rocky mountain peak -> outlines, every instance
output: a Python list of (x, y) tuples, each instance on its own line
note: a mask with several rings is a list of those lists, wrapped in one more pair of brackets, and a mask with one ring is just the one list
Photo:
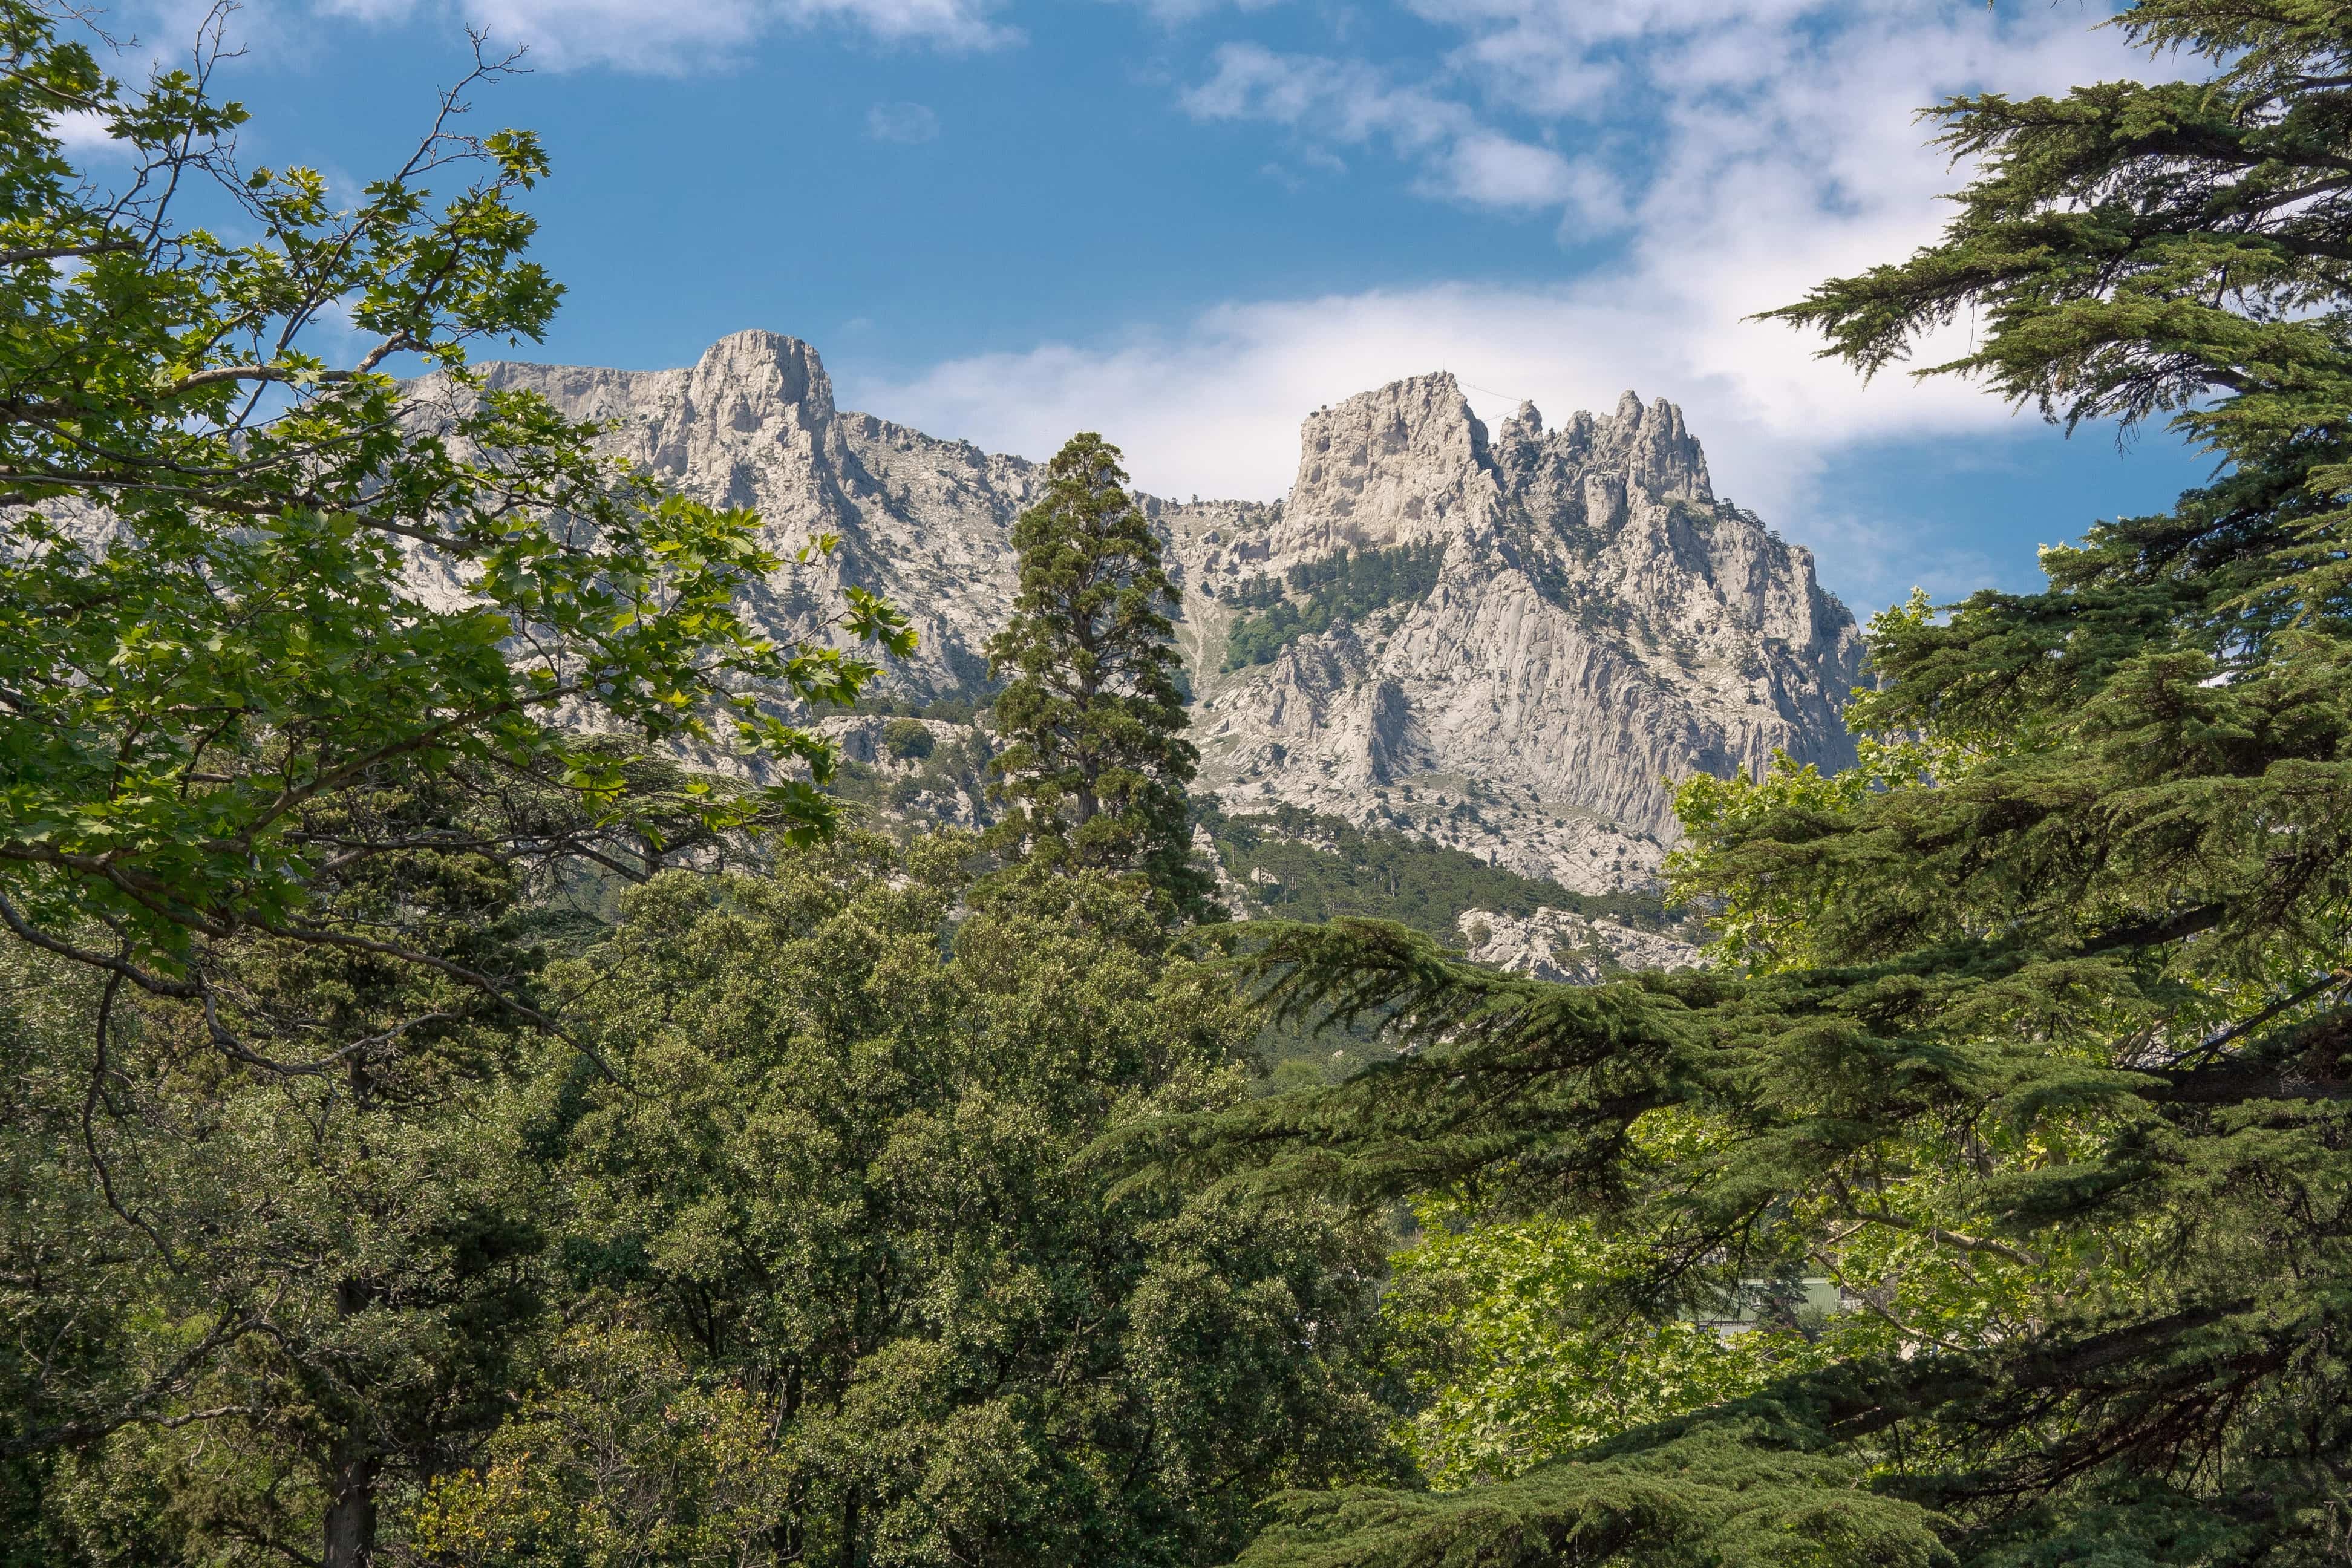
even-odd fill
[(1598, 468), (1619, 470), (1644, 491), (1712, 507), (1714, 497), (1703, 449), (1687, 429), (1680, 407), (1662, 398), (1646, 405), (1634, 391), (1622, 394), (1613, 415), (1601, 416), (1578, 411), (1558, 429), (1546, 433), (1542, 415), (1530, 401), (1502, 424), (1493, 445), (1496, 458), (1509, 483), (1549, 467), (1555, 473)]
[[(1861, 661), (1852, 617), (1817, 585), (1810, 556), (1714, 498), (1703, 452), (1675, 404), (1627, 394), (1612, 416), (1574, 415), (1552, 431), (1531, 403), (1504, 420), (1491, 444), (1451, 375), (1412, 377), (1316, 413), (1304, 423), (1300, 476), (1258, 555), (1245, 539), (1192, 558), (1207, 602), (1194, 615), (1201, 648), (1202, 780), (1231, 801), (1257, 798), (1411, 831), (1583, 890), (1604, 891), (1649, 877), (1675, 830), (1664, 779), (1761, 766), (1775, 749), (1835, 767), (1852, 758), (1839, 714)], [(1267, 583), (1279, 580), (1286, 607), (1267, 607)]]
[(1595, 430), (1595, 450), (1609, 459), (1620, 459), (1640, 482), (1664, 494), (1705, 504), (1713, 503), (1712, 487), (1700, 445), (1687, 431), (1680, 406), (1659, 397), (1645, 407), (1636, 394), (1630, 391), (1622, 395), (1616, 416)]
[[(1192, 672), (1201, 780), (1236, 816), (1281, 808), (1409, 833), (1582, 891), (1612, 891), (1650, 879), (1674, 830), (1664, 778), (1761, 765), (1775, 749), (1835, 767), (1852, 758), (1839, 714), (1862, 658), (1853, 618), (1815, 582), (1811, 557), (1713, 496), (1703, 453), (1674, 404), (1626, 395), (1612, 415), (1572, 414), (1553, 429), (1529, 403), (1489, 436), (1449, 374), (1391, 382), (1307, 416), (1294, 489), (1281, 503), (1140, 501), (1166, 539), (1185, 605), (1177, 634)], [(912, 701), (986, 696), (985, 645), (1011, 610), (1015, 572), (1010, 525), (1040, 491), (1040, 467), (836, 406), (821, 360), (801, 340), (750, 331), (715, 342), (691, 367), (653, 373), (510, 364), (482, 367), (491, 384), (536, 387), (570, 415), (613, 421), (612, 449), (690, 495), (760, 510), (770, 542), (785, 554), (819, 531), (842, 537), (836, 555), (780, 577), (749, 608), (780, 637), (819, 631), (845, 581), (884, 591), (915, 617), (919, 649), (889, 673), (889, 689)]]
[(1401, 380), (1309, 415), (1302, 424), (1300, 464), (1282, 519), (1270, 542), (1276, 560), (1317, 556), (1336, 550), (1380, 550), (1449, 534), (1489, 520), (1495, 497), (1484, 473), (1490, 465), (1487, 437), (1453, 374), (1442, 372)]
[(687, 386), (688, 405), (694, 415), (720, 423), (739, 432), (758, 432), (775, 423), (812, 431), (835, 418), (835, 410), (831, 382), (815, 350), (801, 340), (756, 328), (719, 339), (704, 352), (690, 373)]

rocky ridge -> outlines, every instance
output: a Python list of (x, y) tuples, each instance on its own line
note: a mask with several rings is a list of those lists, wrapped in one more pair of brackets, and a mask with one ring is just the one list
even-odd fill
[(1696, 966), (1702, 960), (1699, 947), (1669, 933), (1641, 929), (1607, 918), (1590, 918), (1564, 909), (1545, 908), (1525, 916), (1482, 910), (1466, 910), (1458, 920), (1466, 955), (1475, 962), (1532, 974), (1537, 978), (1574, 984), (1592, 984), (1629, 971), (1681, 969)]
[[(1389, 827), (1581, 892), (1647, 885), (1674, 831), (1665, 779), (1760, 765), (1775, 749), (1832, 768), (1852, 760), (1839, 710), (1860, 673), (1862, 643), (1850, 615), (1817, 584), (1810, 556), (1712, 492), (1703, 454), (1674, 405), (1626, 396), (1610, 416), (1577, 413), (1553, 429), (1528, 405), (1490, 435), (1449, 374), (1395, 382), (1307, 416), (1297, 482), (1282, 503), (1140, 501), (1165, 536), (1186, 604), (1179, 632), (1192, 674), (1202, 779), (1236, 816), (1287, 804), (1368, 828)], [(748, 331), (719, 341), (689, 368), (650, 373), (505, 363), (482, 367), (491, 386), (537, 389), (570, 416), (610, 421), (609, 447), (687, 494), (761, 511), (771, 545), (788, 556), (820, 533), (839, 535), (839, 551), (779, 576), (750, 608), (778, 637), (821, 626), (844, 581), (883, 591), (915, 616), (921, 645), (888, 679), (894, 692), (918, 702), (983, 693), (986, 642), (1009, 612), (1015, 579), (1009, 528), (1040, 489), (1040, 466), (837, 407), (818, 354), (798, 339)], [(1277, 599), (1297, 606), (1313, 593), (1285, 579), (1341, 570), (1349, 554), (1412, 551), (1426, 574), (1410, 592), (1288, 638), (1262, 661), (1225, 668), (1235, 631)]]

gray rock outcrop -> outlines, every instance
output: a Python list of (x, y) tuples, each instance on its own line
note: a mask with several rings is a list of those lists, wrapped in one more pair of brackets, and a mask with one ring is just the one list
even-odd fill
[[(1530, 405), (1489, 435), (1449, 374), (1405, 379), (1308, 416), (1296, 484), (1283, 503), (1177, 503), (1144, 497), (1186, 595), (1180, 637), (1192, 671), (1202, 780), (1236, 815), (1286, 803), (1365, 826), (1388, 826), (1586, 892), (1646, 885), (1673, 834), (1668, 779), (1761, 765), (1775, 749), (1832, 768), (1852, 760), (1840, 710), (1860, 674), (1862, 644), (1850, 615), (1817, 584), (1810, 556), (1712, 492), (1703, 454), (1674, 405), (1626, 396), (1611, 416), (1574, 415), (1552, 430)], [(845, 581), (883, 591), (915, 617), (921, 646), (889, 680), (918, 700), (976, 694), (985, 679), (985, 644), (1008, 614), (1015, 579), (1010, 525), (1039, 490), (1040, 467), (835, 406), (829, 378), (809, 345), (769, 331), (723, 338), (689, 368), (648, 373), (505, 363), (483, 367), (491, 385), (538, 389), (568, 415), (610, 420), (612, 450), (698, 499), (759, 510), (771, 544), (785, 556), (828, 532), (841, 548), (772, 582), (751, 609), (779, 637), (820, 629)], [(1406, 546), (1434, 559), (1428, 586), (1294, 637), (1265, 662), (1224, 668), (1231, 636), (1294, 571)]]
[(1589, 918), (1564, 909), (1542, 908), (1525, 917), (1475, 909), (1461, 915), (1459, 925), (1467, 956), (1475, 962), (1560, 983), (1591, 985), (1630, 971), (1688, 969), (1700, 963), (1701, 952), (1696, 945), (1669, 934), (1636, 928), (1605, 918)]

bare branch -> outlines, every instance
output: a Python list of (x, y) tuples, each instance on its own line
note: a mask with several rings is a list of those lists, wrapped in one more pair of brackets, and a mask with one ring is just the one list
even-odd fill
[(2033, 1253), (1991, 1238), (1979, 1237), (1919, 1221), (1880, 1208), (1865, 1208), (1857, 1202), (1842, 1177), (1833, 1173), (1828, 1178), (1839, 1202), (1842, 1213), (1852, 1219), (1896, 1230), (1927, 1235), (1934, 1242), (1948, 1243), (1963, 1251), (1999, 1257), (2021, 1267), (2036, 1268), (2043, 1267), (2046, 1260)]
[(13, 266), (42, 261), (89, 257), (101, 254), (135, 251), (142, 247), (135, 242), (123, 240), (109, 240), (93, 242), (0, 250), (0, 265)]

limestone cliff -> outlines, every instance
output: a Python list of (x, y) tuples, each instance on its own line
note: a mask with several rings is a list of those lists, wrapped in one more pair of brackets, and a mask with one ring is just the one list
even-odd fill
[(1482, 910), (1466, 910), (1459, 919), (1459, 933), (1466, 956), (1478, 963), (1532, 974), (1538, 978), (1575, 984), (1598, 984), (1633, 971), (1668, 971), (1697, 966), (1703, 960), (1699, 947), (1671, 933), (1642, 929), (1605, 918), (1591, 919), (1563, 909), (1543, 908), (1526, 917)]
[[(1166, 537), (1187, 605), (1180, 633), (1193, 675), (1202, 779), (1238, 815), (1285, 802), (1361, 826), (1388, 825), (1580, 891), (1606, 891), (1648, 881), (1672, 830), (1666, 779), (1760, 764), (1775, 748), (1833, 767), (1852, 757), (1839, 709), (1859, 675), (1862, 646), (1851, 616), (1816, 584), (1810, 556), (1713, 495), (1701, 450), (1673, 405), (1627, 397), (1606, 417), (1577, 413), (1550, 431), (1530, 405), (1489, 435), (1448, 374), (1406, 379), (1308, 416), (1295, 487), (1282, 503), (1143, 501)], [(568, 414), (612, 421), (612, 448), (688, 494), (758, 510), (782, 553), (829, 531), (843, 540), (836, 554), (772, 583), (753, 610), (781, 636), (820, 626), (845, 579), (884, 591), (915, 616), (922, 645), (892, 684), (918, 700), (978, 693), (985, 679), (984, 643), (1008, 613), (1014, 580), (1009, 528), (1038, 489), (1038, 466), (835, 407), (829, 379), (808, 344), (749, 331), (721, 340), (688, 369), (646, 373), (516, 364), (485, 366), (491, 385), (537, 388)], [(1373, 599), (1347, 587), (1353, 563), (1408, 562)], [(1254, 661), (1227, 658), (1239, 628), (1250, 628)]]

